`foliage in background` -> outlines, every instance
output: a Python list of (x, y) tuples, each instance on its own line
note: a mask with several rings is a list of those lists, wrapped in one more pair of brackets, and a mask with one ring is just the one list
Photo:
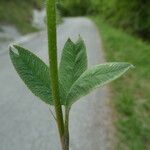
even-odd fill
[(149, 60), (150, 52), (150, 45), (145, 43), (140, 40), (118, 30), (108, 25), (103, 21), (98, 18), (100, 17), (95, 17), (94, 20), (99, 28), (100, 33), (101, 33), (104, 45), (106, 52), (106, 56), (107, 60), (112, 61), (119, 61), (121, 60), (133, 63), (137, 67), (132, 74), (130, 73), (126, 76), (124, 76), (123, 80), (118, 80), (111, 84), (113, 103), (115, 102), (115, 107), (117, 112), (118, 118), (116, 124), (119, 132), (119, 136), (118, 147), (115, 149), (122, 150), (150, 150), (150, 116), (149, 118), (150, 111), (150, 82), (150, 73), (149, 69), (150, 59)]
[(90, 15), (98, 15), (98, 14), (108, 22), (117, 27), (121, 27), (122, 28), (128, 32), (133, 34), (138, 35), (145, 39), (149, 39), (150, 37), (150, 1), (148, 0), (122, 0), (123, 1), (115, 0), (67, 0), (62, 0), (63, 3), (62, 8), (62, 13), (65, 15), (73, 16)]
[(115, 26), (120, 27), (121, 27), (125, 30), (131, 33), (136, 34), (144, 38), (150, 38), (150, 1), (148, 0), (131, 0), (133, 1), (127, 0), (121, 0), (123, 1), (115, 0), (111, 0), (111, 4), (107, 2), (104, 0), (104, 3), (100, 4), (102, 5), (102, 9), (100, 12), (108, 22)]
[(14, 25), (23, 33), (25, 33), (33, 31), (37, 31), (37, 29), (33, 27), (32, 27), (31, 23), (33, 18), (33, 8), (41, 9), (42, 8), (43, 0), (0, 0), (0, 23), (3, 24), (10, 24)]
[(80, 1), (82, 0), (62, 0), (61, 2), (60, 9), (62, 13), (62, 15), (67, 16), (80, 16), (88, 14), (89, 9), (90, 1), (84, 0)]

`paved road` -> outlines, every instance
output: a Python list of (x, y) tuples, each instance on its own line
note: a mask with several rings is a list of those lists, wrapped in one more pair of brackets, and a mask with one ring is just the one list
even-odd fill
[[(57, 137), (57, 131), (55, 127), (55, 123), (48, 109), (47, 105), (38, 100), (38, 98), (32, 95), (17, 75), (11, 63), (7, 53), (0, 54), (0, 150), (59, 150), (59, 141)], [(112, 111), (109, 105), (109, 97), (108, 92), (109, 92), (107, 87), (104, 87), (97, 90), (76, 103), (73, 107), (71, 113), (70, 131), (71, 133), (71, 150), (113, 150), (113, 141), (114, 137), (112, 122)], [(60, 53), (65, 41), (70, 37), (75, 41), (78, 37), (79, 33), (83, 37), (86, 43), (89, 63), (89, 67), (90, 66), (104, 62), (104, 58), (98, 33), (93, 23), (89, 19), (83, 18), (69, 18), (65, 19), (64, 23), (58, 27), (58, 52), (60, 58)], [(44, 31), (27, 38), (22, 45), (33, 50), (33, 52), (42, 58), (47, 63), (47, 45), (46, 32)]]

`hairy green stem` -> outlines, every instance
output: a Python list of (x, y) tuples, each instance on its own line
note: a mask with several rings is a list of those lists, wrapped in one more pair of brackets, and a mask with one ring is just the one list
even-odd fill
[(61, 141), (62, 145), (62, 149), (65, 150), (64, 147), (64, 127), (63, 114), (61, 105), (59, 95), (59, 90), (58, 77), (58, 73), (57, 56), (57, 40), (56, 23), (56, 7), (55, 0), (47, 0), (47, 21), (48, 39), (48, 44), (49, 56), (50, 72), (50, 76), (52, 88), (52, 93), (55, 109), (56, 116), (58, 129), (59, 131)]

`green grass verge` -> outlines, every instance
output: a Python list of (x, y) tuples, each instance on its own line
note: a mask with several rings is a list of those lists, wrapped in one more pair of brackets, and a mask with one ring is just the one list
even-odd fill
[(120, 79), (116, 81), (111, 84), (112, 94), (112, 101), (114, 105), (116, 111), (117, 117), (116, 125), (118, 133), (118, 143), (116, 149), (121, 150), (150, 150), (150, 45), (141, 41), (140, 39), (131, 36), (123, 32), (108, 25), (101, 20), (97, 17), (94, 17), (93, 19), (97, 25), (102, 37), (104, 49), (105, 49), (106, 57), (107, 61), (126, 61), (132, 63), (136, 68), (128, 73)]
[(36, 31), (38, 30), (31, 25), (33, 12), (33, 8), (41, 8), (43, 4), (43, 0), (35, 0), (37, 1), (31, 0), (11, 0), (7, 1), (5, 0), (1, 0), (0, 3), (0, 23), (3, 24), (11, 24), (17, 27), (20, 32), (25, 34), (31, 32)]

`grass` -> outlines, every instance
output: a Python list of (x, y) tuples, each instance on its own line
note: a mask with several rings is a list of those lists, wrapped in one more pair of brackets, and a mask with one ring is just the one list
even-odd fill
[(31, 25), (33, 12), (33, 8), (41, 8), (43, 0), (39, 0), (35, 1), (31, 0), (32, 1), (24, 0), (11, 0), (7, 1), (5, 0), (1, 0), (0, 3), (0, 23), (3, 24), (11, 24), (17, 27), (20, 32), (24, 34), (27, 33), (35, 31), (37, 31), (37, 29)]
[(105, 23), (98, 17), (94, 17), (93, 19), (97, 25), (102, 37), (104, 49), (105, 49), (106, 57), (107, 61), (126, 61), (134, 64), (136, 68), (120, 79), (116, 81), (111, 84), (112, 94), (112, 101), (114, 105), (116, 111), (117, 119), (115, 122), (118, 133), (118, 143), (116, 147), (117, 150), (150, 150), (150, 44), (144, 42), (139, 39), (127, 34), (120, 30), (114, 28), (110, 26)]

